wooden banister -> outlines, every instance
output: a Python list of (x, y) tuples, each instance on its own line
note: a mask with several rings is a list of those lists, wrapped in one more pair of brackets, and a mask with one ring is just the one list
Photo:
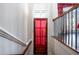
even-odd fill
[(30, 46), (32, 42), (33, 41), (30, 41), (23, 52), (22, 56), (23, 55), (26, 53)]
[[(56, 32), (57, 30), (55, 32), (58, 35), (55, 35), (55, 37), (54, 38), (61, 42), (60, 42), (71, 49), (76, 52), (79, 53), (79, 51), (78, 51), (78, 46), (77, 46), (78, 44), (77, 44), (77, 40), (78, 38), (77, 38), (77, 28), (76, 28), (76, 24), (77, 24), (77, 18), (78, 17), (77, 14), (78, 12), (77, 12), (77, 8), (79, 8), (79, 4), (76, 5), (72, 7), (71, 9), (70, 9), (64, 13), (61, 16), (59, 16), (53, 19), (54, 23), (56, 26), (54, 26), (56, 28), (53, 30), (58, 29), (59, 31), (58, 32)], [(66, 41), (64, 41), (65, 40), (65, 38), (64, 38), (65, 35), (69, 34), (69, 31), (72, 30), (74, 27), (73, 28), (69, 27), (71, 25), (74, 26), (67, 21), (74, 22), (69, 20), (73, 20), (73, 17), (75, 17), (74, 21), (75, 20), (74, 23), (75, 23), (75, 25), (74, 25), (75, 26), (75, 36), (76, 37), (74, 42), (75, 42), (75, 46), (73, 47), (73, 45), (72, 45), (73, 43), (71, 44), (71, 43), (69, 43), (70, 41), (69, 41), (69, 38), (67, 39), (67, 37), (66, 37)], [(73, 13), (71, 13), (71, 16), (70, 15), (69, 13), (72, 11), (75, 10), (75, 14), (74, 14), (75, 16), (73, 16)], [(61, 28), (57, 28), (59, 24)], [(59, 20), (59, 21), (55, 22), (55, 20)], [(62, 18), (63, 17), (63, 19), (59, 19), (60, 17)], [(74, 31), (72, 32), (70, 34), (74, 33)], [(63, 20), (63, 22), (61, 21), (60, 20)], [(66, 15), (67, 17), (64, 17)], [(73, 42), (73, 39), (72, 39), (72, 42)], [(68, 45), (70, 44), (71, 46)], [(67, 27), (67, 25), (69, 26)], [(71, 37), (68, 35), (68, 36)], [(70, 18), (70, 17), (72, 17)], [(65, 20), (67, 20), (65, 21)], [(58, 23), (58, 22), (60, 22)], [(67, 22), (65, 23), (65, 22)], [(62, 29), (62, 28), (64, 28)], [(57, 24), (57, 25), (56, 24)], [(61, 24), (61, 25), (60, 24)], [(71, 28), (71, 29), (70, 28)], [(61, 30), (61, 31), (60, 31)], [(68, 40), (68, 41), (67, 41)]]
[(78, 4), (74, 6), (70, 9), (64, 13), (62, 15), (55, 18), (52, 20), (54, 21), (68, 13), (73, 10), (79, 7), (79, 4)]

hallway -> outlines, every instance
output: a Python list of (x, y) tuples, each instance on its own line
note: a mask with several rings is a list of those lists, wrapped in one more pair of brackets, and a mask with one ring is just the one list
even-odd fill
[(75, 3), (68, 3), (70, 4), (66, 3), (0, 3), (0, 55), (79, 55), (79, 4)]

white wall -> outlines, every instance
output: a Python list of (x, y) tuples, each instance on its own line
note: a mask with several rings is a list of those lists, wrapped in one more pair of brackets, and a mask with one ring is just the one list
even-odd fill
[(24, 23), (24, 16), (23, 18), (24, 15), (23, 14), (24, 8), (25, 7), (20, 4), (13, 4), (15, 3), (11, 4), (12, 3), (8, 4), (6, 3), (4, 4), (0, 4), (0, 27), (1, 27), (13, 35), (23, 40), (24, 38), (24, 26), (23, 21)]
[(51, 54), (50, 47), (50, 42), (49, 42), (51, 38), (51, 36), (54, 36), (54, 22), (52, 21), (56, 16), (57, 18), (58, 13), (56, 12), (58, 12), (57, 7), (57, 3), (52, 3), (54, 4), (49, 4), (51, 5), (49, 11), (48, 24), (48, 54)]
[(20, 45), (12, 41), (6, 39), (2, 37), (0, 37), (0, 55), (4, 55), (17, 54), (22, 54), (25, 48), (25, 46)]
[[(53, 37), (54, 33), (54, 22), (52, 20), (57, 17), (58, 17), (58, 10), (57, 3), (53, 3), (52, 5), (51, 3), (51, 9), (50, 14), (51, 18), (50, 25), (49, 24), (50, 30), (52, 32), (50, 32)], [(51, 26), (51, 24), (52, 24), (52, 25)]]
[(33, 26), (32, 21), (32, 4), (30, 3), (28, 4), (29, 10), (28, 19), (27, 24), (28, 28), (27, 29), (28, 37), (27, 38), (28, 40), (32, 40), (32, 33), (33, 29), (32, 31), (32, 24)]
[[(0, 3), (0, 27), (4, 29), (9, 32), (9, 33), (13, 35), (19, 39), (25, 41), (27, 41), (32, 38), (30, 37), (31, 35), (30, 36), (31, 32), (30, 34), (31, 30), (31, 26), (33, 26), (29, 24), (31, 24), (31, 14), (29, 14), (30, 10), (31, 12), (29, 4), (15, 3)], [(18, 44), (14, 42), (8, 40), (4, 38), (0, 37), (0, 54), (17, 54), (22, 53), (22, 52), (25, 47)]]

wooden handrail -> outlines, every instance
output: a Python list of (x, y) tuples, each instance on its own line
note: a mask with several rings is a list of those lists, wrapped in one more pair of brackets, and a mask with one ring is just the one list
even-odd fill
[(54, 21), (68, 13), (73, 10), (79, 7), (79, 4), (78, 4), (76, 5), (75, 5), (70, 9), (61, 15), (53, 19), (53, 21)]
[(25, 54), (29, 48), (32, 42), (32, 39), (28, 44), (23, 52), (22, 56), (23, 55), (25, 55)]
[[(18, 54), (12, 54), (13, 55), (25, 55), (25, 52), (26, 54), (29, 48), (32, 43), (32, 40), (30, 40), (26, 46), (22, 53)], [(10, 54), (10, 55), (11, 55), (11, 54)]]

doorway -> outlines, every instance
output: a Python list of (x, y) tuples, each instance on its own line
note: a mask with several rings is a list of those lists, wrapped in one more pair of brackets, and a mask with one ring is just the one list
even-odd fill
[(37, 55), (46, 55), (47, 53), (47, 18), (34, 18), (34, 54)]

